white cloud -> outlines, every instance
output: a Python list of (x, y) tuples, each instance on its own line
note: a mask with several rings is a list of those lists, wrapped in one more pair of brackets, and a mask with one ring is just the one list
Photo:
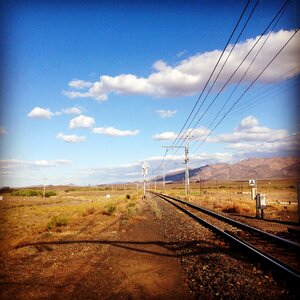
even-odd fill
[[(164, 156), (153, 156), (127, 164), (108, 166), (98, 166), (94, 168), (84, 169), (77, 170), (86, 177), (85, 180), (90, 181), (94, 181), (95, 183), (124, 182), (131, 182), (135, 180), (142, 181), (142, 166), (145, 160), (149, 163), (149, 173), (148, 178), (154, 177), (158, 175), (162, 175), (163, 169), (157, 170)], [(226, 153), (201, 153), (196, 155), (191, 155), (190, 167), (192, 168), (215, 163), (232, 162), (233, 160), (232, 154)], [(169, 173), (177, 169), (184, 169), (184, 155), (168, 155), (164, 158), (167, 165), (166, 173)]]
[(66, 159), (48, 160), (35, 160), (31, 161), (16, 159), (7, 159), (5, 160), (0, 160), (0, 167), (1, 171), (14, 169), (18, 170), (21, 168), (35, 168), (52, 167), (56, 167), (62, 165), (69, 165), (72, 163), (71, 161)]
[(62, 140), (68, 143), (74, 143), (81, 142), (85, 140), (85, 137), (84, 136), (70, 135), (65, 135), (62, 133), (60, 133), (55, 137)]
[(49, 110), (51, 109), (46, 109), (38, 107), (36, 107), (30, 112), (29, 112), (27, 116), (33, 118), (47, 119), (51, 119), (54, 116), (59, 116), (63, 114), (81, 114), (82, 112), (82, 108), (78, 107), (72, 107), (64, 109), (63, 109), (60, 111), (54, 112), (54, 113)]
[(0, 127), (0, 136), (7, 135), (7, 131), (4, 127)]
[(82, 113), (82, 109), (79, 107), (71, 107), (69, 108), (63, 109), (62, 112), (66, 114), (76, 114), (80, 115)]
[[(189, 140), (197, 140), (202, 138), (210, 132), (211, 131), (206, 128), (202, 127), (198, 128), (192, 129), (187, 129), (183, 135), (181, 133), (181, 139), (186, 139), (188, 135)], [(156, 134), (153, 136), (151, 137), (155, 140), (174, 140), (178, 135), (178, 133), (172, 132), (162, 132), (164, 133)]]
[(51, 119), (54, 114), (48, 108), (46, 109), (38, 107), (36, 107), (30, 111), (27, 116), (31, 118), (47, 119)]
[(157, 112), (161, 118), (169, 118), (173, 116), (177, 113), (177, 110), (171, 111), (173, 110), (156, 110), (156, 114)]
[(228, 149), (236, 151), (240, 155), (242, 155), (247, 158), (250, 157), (257, 156), (257, 154), (261, 155), (266, 154), (272, 154), (276, 156), (289, 155), (299, 155), (300, 143), (300, 134), (293, 136), (287, 136), (280, 139), (270, 140), (262, 143), (257, 142), (251, 143), (249, 142), (229, 144), (227, 147)]
[(234, 129), (232, 133), (221, 134), (217, 136), (208, 138), (206, 142), (226, 143), (225, 149), (227, 149), (235, 152), (235, 157), (242, 159), (253, 157), (258, 155), (263, 156), (269, 155), (276, 156), (285, 156), (290, 155), (292, 156), (299, 155), (300, 143), (300, 134), (289, 135), (288, 131), (284, 129), (273, 129), (259, 125), (258, 119), (252, 116), (248, 116), (241, 121), (238, 127)]
[(239, 129), (241, 130), (245, 129), (252, 128), (258, 125), (258, 120), (254, 117), (250, 115), (250, 116), (247, 117), (242, 120), (239, 125)]
[(176, 138), (177, 136), (177, 134), (173, 132), (162, 132), (164, 133), (156, 134), (153, 136), (151, 137), (155, 140), (172, 140)]
[[(78, 98), (84, 98), (91, 97), (89, 92), (85, 92), (85, 93), (77, 91), (63, 91), (62, 93), (69, 98), (73, 99)], [(98, 101), (103, 101), (107, 99), (107, 97), (105, 97), (105, 99), (96, 99), (99, 97), (96, 95), (95, 94), (95, 99)], [(101, 98), (103, 97), (101, 95), (101, 97), (99, 96)]]
[(58, 165), (68, 165), (72, 163), (71, 160), (65, 159), (59, 159), (55, 160), (55, 163)]
[(132, 136), (136, 135), (141, 131), (137, 130), (123, 130), (117, 129), (113, 127), (97, 127), (99, 128), (94, 128), (92, 132), (98, 134), (103, 134), (107, 136)]
[(82, 115), (76, 117), (71, 120), (69, 124), (69, 128), (73, 129), (76, 128), (90, 128), (94, 126), (95, 124), (95, 120), (91, 117), (86, 116)]
[[(133, 74), (121, 74), (114, 77), (106, 75), (102, 75), (98, 81), (92, 83), (79, 80), (71, 81), (69, 86), (76, 90), (64, 91), (65, 95), (71, 98), (84, 97), (92, 98), (98, 101), (105, 101), (108, 97), (109, 93), (133, 95), (146, 95), (158, 98), (167, 97), (175, 97), (195, 95), (201, 91), (205, 84), (221, 53), (220, 49), (208, 52), (200, 53), (183, 60), (175, 66), (171, 66), (161, 60), (158, 61), (153, 64), (154, 72), (145, 78), (137, 76)], [(300, 49), (299, 35), (296, 35), (290, 43), (263, 74), (257, 82), (270, 82), (278, 79), (283, 80), (292, 76), (300, 71), (298, 56)], [(281, 30), (278, 32), (272, 32), (265, 46), (255, 61), (243, 81), (250, 83), (275, 55), (295, 31), (289, 31)], [(223, 85), (243, 59), (259, 37), (256, 37), (237, 44), (220, 76), (217, 81), (217, 86)], [(237, 73), (243, 74), (247, 68), (253, 56), (250, 55), (245, 61)], [(238, 82), (241, 75), (236, 74), (231, 82), (233, 84)], [(225, 52), (223, 60), (224, 61), (232, 47), (230, 45)], [(255, 51), (260, 46), (264, 39), (263, 37), (256, 46)], [(78, 92), (78, 88), (85, 89)]]
[(91, 87), (93, 84), (90, 82), (82, 80), (73, 80), (68, 84), (71, 88), (78, 89), (82, 89)]
[(288, 136), (288, 131), (283, 129), (276, 130), (265, 127), (259, 126), (259, 122), (256, 118), (252, 116), (248, 116), (242, 120), (237, 128), (231, 133), (225, 134), (221, 134), (216, 137), (209, 138), (208, 141), (211, 142), (232, 143), (251, 142), (264, 142), (272, 140), (280, 139), (284, 137)]

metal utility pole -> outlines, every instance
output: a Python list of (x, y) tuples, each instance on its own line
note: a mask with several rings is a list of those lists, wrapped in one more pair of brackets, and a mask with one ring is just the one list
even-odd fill
[(185, 148), (185, 162), (186, 166), (185, 175), (185, 194), (188, 195), (190, 194), (189, 181), (189, 170), (188, 165), (189, 159), (188, 155), (189, 153), (188, 138), (187, 140), (187, 146)]
[(165, 165), (164, 163), (163, 170), (163, 190), (165, 190)]
[[(185, 150), (185, 166), (186, 164), (185, 173), (185, 194), (188, 195), (189, 195), (190, 190), (189, 189), (189, 170), (188, 165), (189, 159), (188, 155), (189, 153), (189, 149), (188, 138), (187, 141), (187, 145), (185, 146), (161, 146), (168, 149), (169, 147), (170, 149), (177, 148), (184, 148)], [(164, 168), (163, 185), (165, 184), (165, 170)]]
[(47, 179), (44, 175), (43, 180), (44, 181), (43, 188), (43, 198), (45, 198), (45, 194), (46, 184)]
[(144, 197), (143, 195), (144, 199), (146, 195), (146, 177), (148, 173), (148, 169), (149, 165), (146, 161), (143, 163), (142, 172), (142, 174), (144, 178)]
[(298, 206), (298, 224), (300, 224), (300, 183), (298, 180), (297, 185), (297, 192)]

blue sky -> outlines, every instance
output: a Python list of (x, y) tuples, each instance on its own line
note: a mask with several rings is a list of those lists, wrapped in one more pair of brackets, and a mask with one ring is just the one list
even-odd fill
[[(0, 167), (1, 185), (22, 186), (41, 184), (45, 175), (49, 184), (95, 184), (115, 182), (126, 182), (140, 179), (142, 162), (146, 159), (150, 165), (150, 174), (157, 175), (163, 171), (157, 169), (164, 155), (163, 145), (171, 145), (189, 115), (245, 6), (247, 1), (187, 1), (144, 2), (140, 1), (68, 1), (64, 5), (57, 1), (2, 1), (1, 8), (2, 43), (1, 109), (0, 130), (1, 162)], [(275, 15), (285, 1), (263, 1), (259, 3), (220, 75), (195, 119), (195, 123), (220, 91), (218, 97), (193, 131), (189, 128), (178, 144), (185, 145), (184, 138), (190, 133), (191, 168), (209, 163), (230, 162), (256, 156), (265, 157), (295, 155), (298, 142), (299, 120), (296, 113), (299, 106), (297, 90), (299, 83), (299, 34), (294, 35), (288, 45), (216, 129), (212, 133), (209, 125), (229, 96), (264, 40), (270, 34), (260, 53), (219, 116), (221, 118), (292, 35), (299, 24), (299, 3), (292, 0), (274, 29), (268, 31), (228, 85), (220, 93), (221, 88)], [(174, 149), (168, 152), (165, 161), (169, 171), (182, 167), (183, 153)], [(225, 53), (228, 54), (243, 25), (240, 25)], [(251, 1), (241, 22), (244, 23), (256, 1)], [(205, 142), (199, 147), (200, 142), (210, 133)]]

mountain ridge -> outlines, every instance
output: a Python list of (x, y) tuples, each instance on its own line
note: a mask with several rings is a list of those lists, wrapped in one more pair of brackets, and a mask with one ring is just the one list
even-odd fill
[[(252, 158), (243, 160), (232, 164), (226, 163), (221, 163), (203, 166), (189, 170), (190, 177), (190, 181), (193, 182), (199, 181), (199, 177), (202, 180), (247, 180), (252, 178), (259, 179), (277, 179), (300, 178), (300, 157), (276, 157), (272, 158)], [(165, 179), (167, 181), (174, 182), (183, 180), (185, 176), (185, 170), (177, 172), (166, 174)], [(162, 177), (157, 177), (156, 181), (162, 181)]]

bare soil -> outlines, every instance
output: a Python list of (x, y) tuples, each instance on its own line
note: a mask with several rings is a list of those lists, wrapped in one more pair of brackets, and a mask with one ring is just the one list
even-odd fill
[(110, 216), (95, 216), (82, 226), (81, 230), (74, 232), (66, 230), (62, 232), (51, 233), (45, 232), (36, 240), (27, 243), (9, 251), (4, 247), (1, 253), (0, 278), (0, 299), (7, 299), (145, 299), (194, 299), (193, 295), (189, 291), (188, 286), (185, 281), (179, 258), (174, 253), (162, 234), (159, 223), (148, 203), (144, 202), (140, 206), (140, 214), (125, 220), (122, 215)]
[[(103, 191), (103, 195), (97, 190), (60, 192), (58, 198), (51, 198), (45, 201), (37, 198), (28, 198), (24, 199), (9, 197), (0, 204), (0, 299), (202, 299), (297, 299), (297, 295), (287, 287), (284, 282), (276, 280), (268, 270), (262, 270), (259, 264), (245, 256), (205, 228), (157, 197), (149, 195), (144, 200), (132, 191), (111, 192), (112, 199), (106, 200), (107, 191)], [(288, 230), (287, 225), (253, 219), (248, 217), (246, 221), (258, 227), (276, 234), (285, 234)], [(69, 225), (46, 230), (46, 225), (52, 215), (62, 214), (69, 218)], [(103, 214), (103, 206), (107, 200), (117, 203), (115, 215)], [(207, 204), (214, 206), (208, 199), (204, 199)], [(127, 194), (132, 195), (129, 200)]]

